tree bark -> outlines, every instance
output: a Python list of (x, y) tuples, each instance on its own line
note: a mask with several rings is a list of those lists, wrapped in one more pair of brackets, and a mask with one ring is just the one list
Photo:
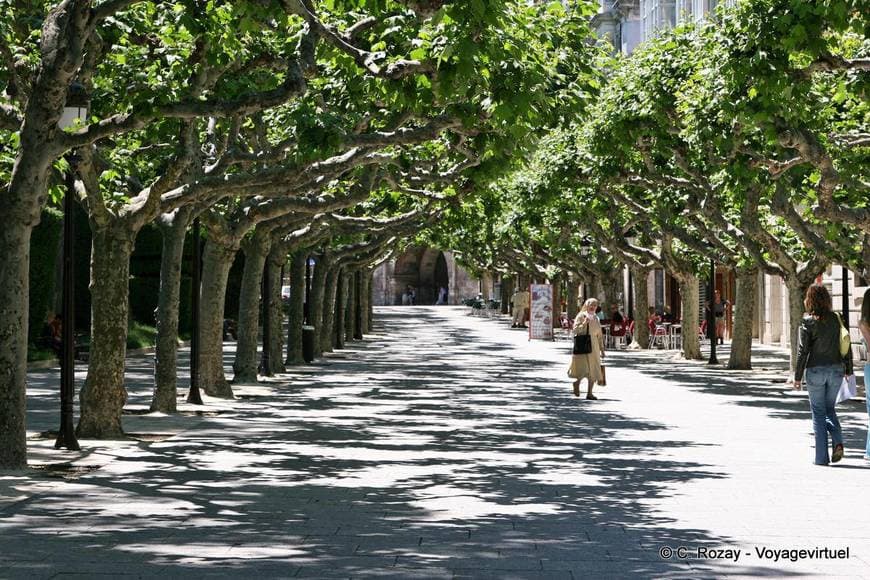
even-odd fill
[(366, 284), (365, 294), (367, 306), (366, 311), (366, 327), (364, 332), (369, 333), (373, 332), (373, 327), (374, 309), (372, 292), (373, 286), (374, 270), (370, 268), (366, 270), (365, 276)]
[(272, 330), (271, 335), (271, 343), (269, 347), (271, 374), (286, 372), (283, 355), (284, 351), (284, 334), (283, 329), (284, 315), (281, 297), (282, 275), (282, 267), (286, 262), (285, 248), (273, 248), (269, 255), (268, 260), (271, 265), (269, 270), (268, 289), (270, 296), (270, 321)]
[(568, 279), (567, 304), (567, 315), (572, 322), (579, 311), (578, 299), (580, 284), (579, 279), (576, 275), (571, 274)]
[(26, 401), (30, 243), (32, 225), (25, 223), (8, 208), (0, 195), (0, 213), (5, 216), (3, 226), (0, 230), (0, 317), (0, 469), (25, 469), (27, 464), (26, 439)]
[(366, 334), (371, 332), (369, 315), (371, 310), (371, 303), (370, 270), (367, 268), (360, 271), (360, 294), (359, 298), (360, 304), (360, 338)]
[(337, 309), (337, 305), (339, 281), (339, 269), (331, 265), (328, 265), (324, 285), (324, 295), (322, 329), (320, 334), (321, 348), (321, 352), (332, 352), (335, 344), (335, 325)]
[(561, 291), (561, 286), (562, 276), (556, 274), (551, 281), (552, 287), (552, 317), (551, 324), (554, 329), (561, 328), (561, 304), (562, 300)]
[(356, 340), (362, 340), (364, 335), (363, 328), (365, 313), (367, 309), (363, 295), (363, 289), (364, 285), (363, 278), (363, 272), (360, 270), (355, 270), (353, 278), (353, 283), (354, 287), (353, 292), (354, 299), (352, 336)]
[(224, 374), (223, 353), (223, 327), (226, 292), (229, 274), (237, 251), (237, 247), (224, 245), (210, 238), (205, 246), (203, 261), (202, 292), (200, 306), (200, 364), (199, 375), (202, 387), (207, 395), (223, 398), (233, 398), (232, 389)]
[(699, 279), (691, 273), (674, 274), (679, 283), (681, 296), (683, 354), (686, 359), (693, 360), (702, 360), (698, 331), (699, 325)]
[(356, 339), (357, 308), (357, 272), (354, 270), (346, 270), (346, 280), (344, 288), (345, 292), (345, 307), (344, 311), (345, 337), (346, 341), (352, 341)]
[(291, 283), (292, 287), (288, 320), (288, 339), (286, 364), (290, 366), (304, 363), (302, 343), (304, 307), (305, 298), (305, 273), (308, 250), (297, 249), (291, 255)]
[(600, 305), (605, 313), (605, 318), (609, 317), (610, 309), (610, 304), (619, 304), (622, 298), (620, 289), (622, 286), (621, 269), (618, 268), (613, 271), (608, 272), (604, 275), (600, 279), (604, 294), (604, 299)]
[(311, 300), (310, 311), (312, 320), (311, 323), (314, 328), (314, 352), (315, 358), (322, 356), (324, 349), (324, 308), (326, 288), (326, 280), (329, 266), (328, 261), (325, 255), (321, 255), (316, 262), (311, 285)]
[(803, 282), (796, 277), (791, 277), (784, 280), (788, 291), (789, 303), (790, 350), (790, 370), (794, 370), (796, 365), (799, 329), (805, 311), (804, 300), (807, 289), (812, 284)]
[(256, 383), (258, 373), (258, 350), (261, 316), (261, 297), (264, 268), (271, 244), (269, 235), (261, 230), (242, 243), (245, 260), (239, 299), (239, 318), (237, 326), (237, 342), (235, 359), (233, 364), (234, 376), (233, 382), (237, 384), (244, 383)]
[(510, 313), (510, 301), (512, 296), (515, 283), (513, 278), (503, 277), (501, 297), (501, 314), (505, 315)]
[[(649, 304), (648, 289), (648, 280), (649, 270), (642, 269), (638, 269), (633, 272), (634, 312), (630, 314), (633, 318), (635, 325), (633, 340), (639, 344), (642, 348), (647, 348), (649, 344), (649, 329), (647, 321)], [(688, 326), (684, 323), (681, 330), (686, 334)]]
[(751, 370), (752, 334), (752, 323), (754, 318), (756, 303), (756, 288), (758, 276), (758, 268), (739, 269), (737, 279), (737, 294), (735, 302), (735, 310), (734, 329), (731, 346), (731, 351), (727, 368), (734, 370)]
[(189, 224), (190, 211), (180, 210), (158, 222), (163, 237), (157, 317), (157, 331), (155, 361), (155, 389), (150, 408), (151, 412), (173, 413), (177, 412), (177, 361), (180, 296), (183, 256), (186, 232)]
[(91, 320), (91, 337), (87, 378), (80, 392), (81, 413), (76, 433), (80, 438), (106, 439), (123, 436), (121, 420), (123, 407), (127, 398), (124, 381), (129, 305), (129, 269), (135, 234), (125, 222), (114, 221), (107, 225), (100, 225), (91, 219), (92, 236), (91, 277), (90, 286), (92, 303)]
[(348, 301), (348, 275), (346, 269), (340, 269), (338, 276), (337, 293), (335, 303), (335, 318), (334, 322), (335, 334), (335, 339), (334, 346), (338, 349), (343, 349), (346, 343), (345, 339), (346, 335), (346, 316)]

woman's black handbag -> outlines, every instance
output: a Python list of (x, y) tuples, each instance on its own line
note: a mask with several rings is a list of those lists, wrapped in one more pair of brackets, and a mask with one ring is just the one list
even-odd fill
[(572, 353), (575, 354), (590, 354), (592, 351), (592, 341), (589, 332), (588, 321), (587, 324), (587, 330), (586, 334), (575, 335)]

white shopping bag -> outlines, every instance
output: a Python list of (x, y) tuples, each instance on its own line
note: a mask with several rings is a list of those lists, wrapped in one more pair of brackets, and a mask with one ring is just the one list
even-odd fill
[(836, 403), (847, 401), (856, 396), (857, 392), (856, 380), (855, 375), (844, 376), (837, 396)]

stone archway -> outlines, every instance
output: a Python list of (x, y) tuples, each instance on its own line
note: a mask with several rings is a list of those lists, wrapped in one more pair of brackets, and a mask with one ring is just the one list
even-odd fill
[(456, 264), (452, 252), (433, 248), (411, 247), (395, 259), (382, 264), (375, 270), (372, 290), (373, 305), (402, 305), (402, 296), (410, 285), (415, 289), (417, 305), (431, 305), (437, 302), (439, 288), (443, 287), (447, 289), (447, 304), (460, 304), (462, 299), (475, 296), (478, 290), (478, 282), (463, 269)]

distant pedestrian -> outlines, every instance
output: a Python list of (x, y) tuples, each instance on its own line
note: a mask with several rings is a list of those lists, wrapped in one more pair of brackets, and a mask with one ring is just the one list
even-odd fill
[(598, 398), (592, 393), (596, 382), (601, 382), (603, 378), (601, 362), (605, 355), (602, 328), (596, 313), (598, 306), (598, 300), (591, 298), (585, 301), (581, 310), (576, 316), (573, 327), (573, 335), (589, 334), (591, 338), (591, 352), (587, 354), (572, 354), (570, 365), (568, 371), (569, 377), (574, 378), (573, 391), (576, 397), (580, 397), (580, 384), (583, 379), (587, 379), (587, 392), (586, 399), (593, 400)]
[[(861, 318), (859, 322), (859, 329), (863, 339), (866, 351), (870, 351), (870, 288), (864, 293), (861, 314)], [(870, 361), (864, 365), (864, 379), (865, 391), (870, 385)], [(865, 452), (865, 459), (870, 460), (870, 422), (868, 422), (868, 431)], [(870, 419), (870, 396), (865, 397), (868, 415)]]
[(815, 436), (815, 465), (827, 465), (829, 461), (827, 445), (829, 431), (832, 442), (831, 462), (837, 462), (842, 459), (844, 451), (841, 427), (835, 410), (836, 398), (844, 377), (853, 374), (851, 351), (844, 357), (840, 351), (840, 319), (832, 310), (831, 296), (823, 285), (812, 285), (807, 290), (804, 302), (806, 312), (799, 329), (798, 353), (793, 385), (795, 389), (799, 389), (805, 374)]
[(447, 287), (441, 286), (438, 291), (438, 297), (436, 303), (438, 305), (443, 305), (447, 304)]
[(525, 321), (527, 310), (530, 304), (530, 293), (526, 290), (519, 290), (514, 294), (513, 301), (513, 311), (512, 328), (526, 328)]
[(722, 300), (721, 294), (719, 290), (715, 290), (714, 295), (712, 306), (708, 300), (706, 306), (707, 313), (712, 308), (713, 315), (715, 322), (716, 337), (719, 344), (724, 344), (724, 339), (726, 327), (725, 317), (727, 308), (730, 307), (730, 302)]

